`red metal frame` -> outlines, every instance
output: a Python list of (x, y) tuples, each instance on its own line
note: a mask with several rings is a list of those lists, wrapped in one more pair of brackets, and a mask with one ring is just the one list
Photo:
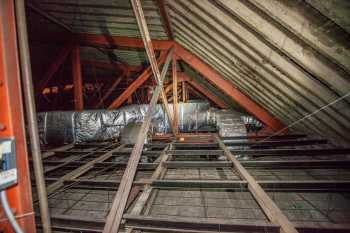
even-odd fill
[[(175, 53), (183, 60), (199, 72), (206, 78), (223, 91), (253, 115), (263, 122), (273, 130), (281, 130), (284, 126), (282, 122), (281, 122), (243, 93), (230, 82), (226, 80), (217, 72), (197, 57), (185, 49), (179, 44), (176, 42), (170, 41), (152, 40), (152, 45), (155, 50), (167, 50), (175, 44)], [(74, 36), (81, 44), (105, 47), (119, 47), (144, 48), (143, 40), (135, 38), (116, 36), (97, 35), (82, 33)], [(112, 104), (109, 108), (114, 108), (121, 105), (118, 101), (117, 104)]]
[[(114, 109), (120, 107), (128, 98), (130, 96), (147, 80), (153, 75), (151, 67), (149, 67), (133, 82), (128, 86), (128, 87), (121, 95), (116, 98), (108, 108), (109, 109)], [(158, 61), (158, 66), (159, 66), (165, 62), (166, 56), (167, 55), (164, 51), (163, 53), (161, 53), (159, 58)]]
[(75, 110), (76, 110), (80, 111), (84, 109), (83, 90), (83, 84), (81, 70), (80, 48), (77, 44), (76, 44), (72, 51), (72, 73), (73, 77), (74, 93), (74, 100)]
[(186, 81), (197, 90), (205, 96), (210, 100), (216, 104), (221, 108), (228, 108), (227, 104), (204, 87), (195, 81), (185, 73), (179, 72), (178, 75), (179, 78), (181, 78), (181, 80)]
[[(33, 211), (31, 187), (28, 162), (28, 155), (26, 145), (24, 122), (23, 105), (22, 101), (19, 66), (17, 48), (16, 25), (14, 7), (14, 1), (0, 1), (0, 113), (0, 123), (2, 126), (0, 130), (0, 137), (14, 137), (16, 141), (16, 148), (18, 175), (18, 185), (11, 188), (7, 192), (11, 208), (15, 211), (15, 215), (18, 216), (17, 220), (24, 233), (29, 233), (36, 232), (35, 225), (35, 216)], [(6, 221), (0, 223), (0, 231), (9, 232), (13, 232), (12, 229)], [(4, 217), (0, 208), (0, 210), (1, 221)]]
[[(78, 41), (82, 44), (87, 45), (107, 47), (123, 47), (138, 48), (143, 49), (145, 48), (142, 39), (128, 37), (118, 36), (102, 35), (98, 35), (85, 33), (81, 33), (76, 35)], [(172, 41), (160, 40), (152, 40), (153, 49), (158, 50), (167, 50), (171, 48), (173, 44), (173, 42)]]
[(276, 131), (283, 129), (284, 125), (278, 119), (273, 116), (267, 111), (256, 103), (243, 93), (230, 82), (225, 79), (217, 72), (208, 65), (202, 61), (197, 57), (176, 42), (175, 42), (175, 52), (179, 57), (193, 68), (202, 74), (202, 76), (209, 80), (213, 84), (223, 91), (249, 112), (272, 129)]
[[(187, 63), (193, 68), (199, 72), (212, 83), (229, 96), (249, 112), (272, 129), (272, 130), (277, 131), (284, 128), (284, 124), (255, 102), (237, 88), (230, 82), (225, 79), (217, 72), (197, 57), (176, 42), (172, 41), (166, 41), (152, 40), (153, 47), (157, 50), (166, 50), (175, 45), (175, 54), (181, 59)], [(97, 46), (114, 47), (122, 47), (145, 48), (141, 39), (116, 36), (109, 36), (86, 34), (78, 34), (77, 37), (81, 43)], [(121, 105), (121, 103), (117, 103), (120, 105), (113, 105), (109, 108), (114, 108)]]

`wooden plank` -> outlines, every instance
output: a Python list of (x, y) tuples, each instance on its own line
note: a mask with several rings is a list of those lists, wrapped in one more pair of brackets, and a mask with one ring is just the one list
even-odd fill
[(279, 228), (276, 224), (256, 222), (252, 220), (246, 222), (242, 221), (234, 220), (226, 220), (222, 219), (212, 220), (198, 218), (188, 217), (160, 217), (150, 216), (128, 215), (124, 215), (124, 219), (126, 219), (126, 225), (140, 230), (147, 229), (151, 230), (153, 228), (161, 228), (165, 230), (171, 228), (176, 228), (178, 232), (182, 232), (185, 230), (203, 231), (224, 232), (279, 232)]
[(124, 211), (127, 200), (136, 172), (143, 148), (145, 140), (151, 121), (153, 111), (157, 103), (159, 96), (163, 90), (163, 86), (162, 84), (167, 72), (168, 67), (171, 61), (173, 51), (172, 49), (169, 53), (162, 71), (159, 84), (153, 93), (151, 101), (147, 112), (141, 127), (138, 137), (134, 146), (120, 184), (116, 195), (113, 201), (111, 209), (108, 215), (105, 227), (103, 232), (106, 233), (118, 232), (118, 231)]
[[(142, 8), (141, 1), (137, 0), (131, 0), (131, 3), (136, 19), (145, 48), (147, 55), (149, 61), (151, 66), (154, 78), (158, 85), (162, 84), (161, 73), (160, 75), (159, 67), (156, 61), (152, 42), (148, 29), (147, 25)], [(167, 97), (163, 89), (163, 87), (161, 87), (161, 96), (165, 111), (167, 114), (169, 122), (170, 127), (174, 134), (176, 136), (176, 132), (173, 127), (173, 121), (170, 109), (169, 108), (167, 100)]]
[(51, 149), (42, 153), (43, 160), (44, 159), (48, 158), (50, 157), (54, 155), (55, 155), (56, 152), (61, 152), (66, 151), (73, 148), (74, 147), (74, 143), (72, 143), (70, 144), (64, 145), (57, 148)]
[[(148, 201), (153, 189), (148, 183), (146, 186), (145, 184), (143, 191), (136, 204), (131, 212), (131, 214), (137, 215), (141, 214), (142, 211), (147, 202)], [(167, 152), (171, 145), (168, 145), (163, 151), (159, 158), (159, 163), (157, 167), (151, 177), (151, 180), (154, 180), (159, 179), (166, 169), (165, 165), (164, 167), (164, 162), (168, 160), (169, 156), (168, 152)]]
[(257, 182), (248, 172), (241, 164), (225, 145), (217, 135), (214, 136), (219, 145), (222, 150), (224, 150), (226, 157), (232, 162), (234, 167), (243, 179), (248, 182), (248, 188), (255, 198), (265, 213), (272, 223), (279, 225), (281, 227), (281, 231), (285, 233), (296, 233), (298, 232), (293, 225), (283, 213)]

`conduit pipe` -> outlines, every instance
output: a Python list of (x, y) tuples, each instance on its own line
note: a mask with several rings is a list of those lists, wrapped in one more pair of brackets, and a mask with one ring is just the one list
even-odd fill
[(30, 139), (35, 178), (39, 202), (41, 221), (44, 233), (51, 233), (51, 225), (47, 197), (46, 187), (44, 178), (43, 167), (41, 156), (40, 144), (38, 130), (34, 96), (33, 92), (32, 75), (30, 57), (28, 43), (27, 26), (26, 22), (25, 5), (23, 0), (15, 0), (16, 14), (16, 19), (18, 38), (20, 61), (22, 85), (24, 92), (24, 97), (26, 110), (28, 130)]

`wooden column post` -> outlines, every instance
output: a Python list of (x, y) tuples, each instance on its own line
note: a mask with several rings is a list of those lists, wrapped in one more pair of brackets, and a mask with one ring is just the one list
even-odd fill
[(173, 90), (173, 128), (177, 135), (178, 132), (178, 93), (177, 72), (177, 68), (176, 66), (177, 62), (177, 58), (175, 54), (173, 55), (172, 64), (172, 68)]
[(184, 81), (182, 81), (182, 102), (185, 103), (186, 103), (188, 98), (187, 99), (187, 95), (186, 82)]
[(74, 89), (74, 102), (75, 110), (81, 111), (84, 107), (83, 96), (83, 86), (81, 70), (80, 48), (78, 44), (77, 43), (72, 52), (72, 70)]

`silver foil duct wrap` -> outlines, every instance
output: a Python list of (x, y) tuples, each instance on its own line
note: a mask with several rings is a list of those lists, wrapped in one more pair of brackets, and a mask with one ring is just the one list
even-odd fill
[[(142, 122), (148, 109), (148, 105), (130, 105), (114, 110), (89, 110), (76, 112), (72, 111), (63, 111), (43, 112), (38, 114), (38, 120), (40, 139), (43, 144), (50, 144), (57, 145), (75, 142), (76, 143), (96, 141), (112, 140), (119, 137), (121, 130), (128, 124), (134, 122)], [(189, 132), (199, 130), (211, 124), (210, 118), (209, 103), (203, 102), (198, 103), (179, 103), (179, 126), (181, 132)], [(166, 133), (170, 132), (169, 122), (162, 105), (158, 104), (154, 110), (152, 116), (152, 131), (155, 133)], [(172, 109), (172, 104), (169, 104), (170, 109)]]

